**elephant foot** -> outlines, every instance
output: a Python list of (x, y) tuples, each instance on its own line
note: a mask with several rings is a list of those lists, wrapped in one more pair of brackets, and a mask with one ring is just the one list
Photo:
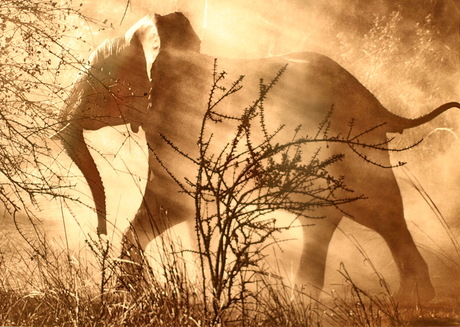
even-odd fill
[(148, 281), (148, 277), (151, 273), (150, 267), (147, 261), (144, 257), (142, 250), (134, 246), (124, 246), (119, 260), (118, 265), (117, 288), (129, 290), (139, 288)]
[(312, 300), (317, 301), (321, 298), (320, 297), (326, 294), (322, 289), (321, 287), (313, 285), (309, 283), (304, 283), (302, 284), (296, 283), (294, 287), (294, 291), (296, 291), (292, 294), (297, 294), (298, 296), (302, 296), (304, 300), (310, 301)]
[(149, 289), (154, 279), (154, 275), (147, 263), (139, 264), (131, 261), (123, 260), (120, 264), (116, 282), (116, 289), (121, 290), (141, 292), (144, 290)]
[(397, 302), (403, 305), (416, 305), (428, 302), (435, 297), (435, 290), (430, 280), (424, 279), (415, 279), (411, 281), (403, 284), (405, 285), (401, 285), (400, 289), (395, 298)]

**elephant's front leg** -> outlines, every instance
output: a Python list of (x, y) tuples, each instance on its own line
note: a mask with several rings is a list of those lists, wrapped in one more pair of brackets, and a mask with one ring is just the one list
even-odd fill
[(176, 183), (164, 169), (158, 166), (155, 158), (150, 153), (149, 162), (149, 169), (148, 180), (141, 205), (130, 225), (123, 234), (122, 242), (121, 261), (122, 274), (131, 282), (142, 279), (142, 270), (148, 267), (148, 263), (144, 259), (143, 253), (150, 242), (175, 225), (182, 222), (188, 218), (193, 218), (193, 212), (190, 212), (189, 203), (193, 204), (193, 201), (183, 194), (178, 192), (179, 189)]
[(143, 273), (148, 266), (148, 262), (144, 258), (143, 253), (150, 242), (170, 227), (166, 211), (160, 206), (152, 188), (148, 182), (142, 203), (130, 225), (125, 231), (122, 238), (121, 265), (122, 280), (119, 281), (124, 287), (141, 281), (143, 277)]
[(149, 243), (155, 238), (161, 234), (170, 227), (168, 221), (167, 212), (160, 206), (151, 189), (148, 186), (143, 198), (142, 203), (130, 225), (123, 234), (122, 245), (122, 257), (123, 259), (127, 258), (135, 262), (141, 262), (140, 252), (145, 250)]

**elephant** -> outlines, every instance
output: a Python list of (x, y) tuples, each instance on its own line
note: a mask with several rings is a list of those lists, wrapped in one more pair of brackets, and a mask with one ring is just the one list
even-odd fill
[(90, 56), (87, 66), (76, 81), (68, 97), (64, 108), (60, 115), (60, 129), (52, 138), (61, 141), (66, 152), (82, 172), (89, 185), (94, 202), (98, 219), (97, 231), (101, 234), (107, 234), (105, 190), (97, 167), (89, 151), (83, 136), (83, 130), (97, 130), (103, 127), (130, 124), (132, 131), (137, 132), (145, 114), (148, 103), (148, 93), (150, 88), (149, 69), (159, 49), (159, 40), (157, 36), (156, 27), (148, 16), (136, 23), (124, 36), (118, 38), (105, 40)]
[[(92, 57), (89, 72), (78, 82), (65, 111), (65, 124), (59, 134), (69, 155), (83, 172), (91, 188), (98, 214), (100, 234), (105, 232), (105, 198), (103, 186), (93, 160), (87, 151), (81, 135), (83, 129), (96, 129), (106, 125), (129, 123), (135, 132), (140, 126), (145, 131), (149, 152), (148, 179), (140, 208), (124, 234), (122, 257), (135, 259), (134, 249), (144, 249), (155, 238), (172, 226), (195, 218), (195, 207), (192, 199), (182, 192), (174, 177), (194, 179), (196, 172), (190, 163), (177, 149), (193, 158), (198, 156), (197, 140), (199, 136), (201, 123), (207, 107), (216, 67), (234, 78), (244, 75), (243, 87), (222, 104), (224, 115), (238, 115), (259, 95), (261, 79), (268, 82), (285, 66), (285, 71), (264, 101), (266, 127), (273, 129), (281, 125), (286, 126), (277, 136), (282, 142), (293, 137), (289, 132), (301, 123), (303, 131), (315, 131), (333, 106), (334, 110), (329, 120), (329, 133), (336, 135), (366, 135), (366, 143), (385, 147), (388, 142), (387, 133), (399, 133), (426, 123), (452, 107), (460, 108), (457, 102), (446, 103), (427, 114), (414, 119), (404, 118), (390, 112), (351, 74), (330, 58), (315, 52), (294, 53), (273, 57), (249, 60), (217, 58), (200, 53), (200, 41), (186, 17), (179, 12), (162, 16), (155, 14), (148, 16), (131, 28), (121, 40), (106, 41)], [(332, 174), (345, 177), (348, 187), (367, 198), (335, 206), (324, 206), (315, 209), (315, 216), (325, 217), (303, 225), (304, 243), (297, 275), (298, 281), (321, 289), (324, 284), (325, 263), (330, 241), (340, 221), (346, 216), (381, 235), (390, 249), (400, 276), (398, 298), (402, 301), (428, 301), (436, 296), (427, 265), (418, 250), (405, 222), (401, 194), (392, 169), (390, 159), (388, 150), (376, 151), (372, 156), (373, 165), (346, 142), (333, 142), (321, 148), (327, 155), (344, 154), (343, 160), (330, 166)], [(224, 142), (232, 133), (233, 123), (215, 123), (210, 132), (218, 142)], [(119, 87), (114, 95), (104, 80), (92, 81), (102, 73), (123, 86), (132, 85), (132, 90), (125, 94), (125, 87)]]

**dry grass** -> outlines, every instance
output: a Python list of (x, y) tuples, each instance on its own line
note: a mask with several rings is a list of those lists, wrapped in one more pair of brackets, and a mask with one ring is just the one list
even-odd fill
[(446, 300), (426, 307), (401, 307), (395, 301), (383, 278), (381, 293), (370, 294), (356, 285), (344, 266), (341, 270), (344, 281), (341, 289), (330, 294), (320, 293), (319, 300), (309, 295), (306, 289), (289, 285), (275, 274), (259, 275), (252, 291), (252, 296), (247, 298), (245, 304), (226, 310), (214, 325), (210, 324), (213, 317), (206, 316), (202, 300), (202, 284), (187, 274), (186, 261), (171, 243), (163, 243), (168, 247), (164, 253), (176, 253), (162, 257), (160, 269), (154, 271), (146, 265), (142, 269), (142, 279), (125, 287), (119, 287), (123, 278), (112, 250), (97, 240), (88, 240), (84, 255), (68, 249), (52, 248), (45, 242), (33, 249), (23, 247), (3, 238), (1, 267), (0, 304), (0, 325), (31, 326), (328, 326), (453, 326), (460, 325), (459, 302), (455, 299)]

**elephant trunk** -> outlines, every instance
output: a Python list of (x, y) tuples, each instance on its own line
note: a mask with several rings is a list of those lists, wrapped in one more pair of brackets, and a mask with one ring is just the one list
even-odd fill
[(107, 234), (106, 210), (105, 191), (99, 171), (84, 139), (83, 130), (80, 126), (76, 126), (70, 123), (58, 132), (57, 136), (61, 141), (67, 153), (83, 174), (89, 185), (95, 205), (98, 219), (98, 225), (97, 230), (98, 234)]

